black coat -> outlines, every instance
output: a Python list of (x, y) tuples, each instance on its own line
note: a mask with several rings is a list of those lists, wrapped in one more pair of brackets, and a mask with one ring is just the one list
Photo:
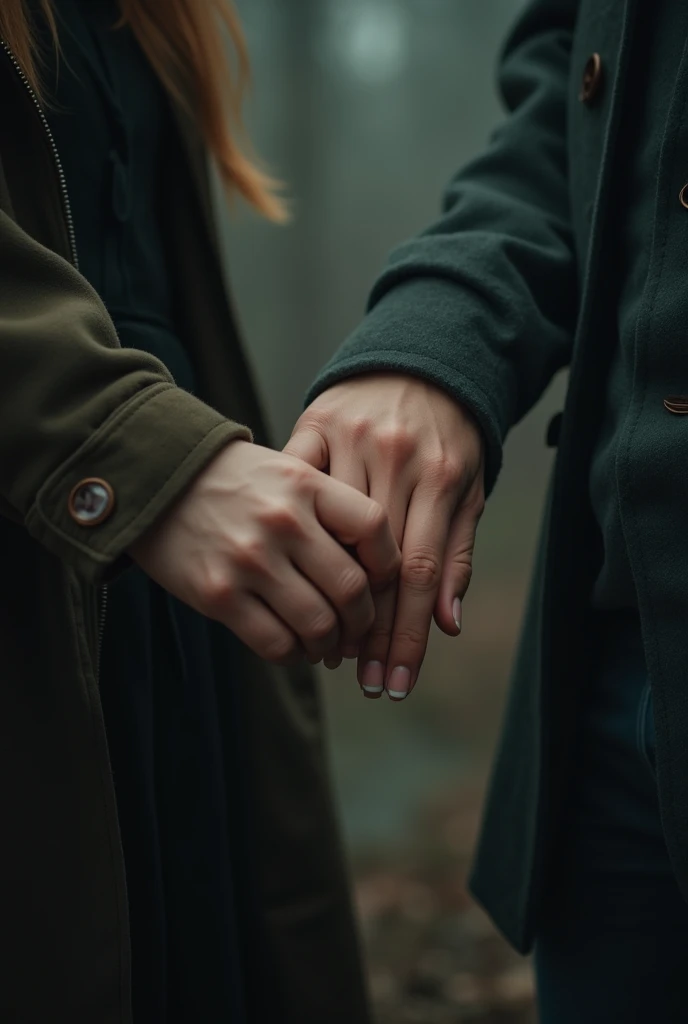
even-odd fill
[[(79, 273), (60, 169), (45, 122), (13, 55), (0, 44), (0, 710), (0, 915), (4, 939), (0, 961), (0, 1020), (40, 1024), (55, 1020), (94, 1024), (131, 1024), (129, 935), (122, 849), (98, 683), (98, 587), (126, 564), (126, 551), (181, 494), (214, 454), (234, 437), (265, 437), (256, 398), (229, 305), (215, 232), (206, 158), (195, 123), (176, 107), (184, 151), (174, 145), (162, 197), (180, 330), (197, 370), (200, 398), (178, 389), (163, 365), (145, 352), (120, 348), (115, 328), (96, 292)], [(240, 646), (237, 665), (226, 650), (226, 631), (217, 625), (213, 637), (216, 679), (242, 680), (239, 767), (228, 780), (227, 791), (241, 795), (242, 808), (228, 808), (251, 868), (250, 902), (240, 901), (250, 1019), (305, 1024), (367, 1024), (368, 1010), (348, 887), (331, 800), (319, 700), (310, 670), (276, 671)], [(108, 497), (102, 520), (91, 528), (76, 515), (75, 487), (94, 476), (106, 482)], [(219, 687), (220, 727), (231, 745), (237, 739), (235, 702)]]
[[(444, 217), (426, 233), (399, 249), (374, 289), (369, 315), (322, 373), (311, 395), (340, 379), (371, 369), (405, 370), (433, 381), (470, 407), (482, 426), (487, 446), (487, 488), (494, 486), (506, 431), (534, 404), (559, 367), (571, 365), (566, 409), (549, 434), (560, 449), (548, 498), (534, 582), (472, 881), (473, 891), (514, 945), (524, 952), (532, 945), (557, 822), (575, 752), (573, 746), (582, 677), (590, 655), (585, 629), (591, 589), (600, 564), (599, 535), (589, 502), (590, 461), (600, 426), (610, 339), (617, 337), (618, 309), (611, 221), (619, 174), (619, 127), (626, 83), (636, 72), (631, 57), (638, 0), (537, 0), (529, 5), (508, 42), (501, 67), (501, 86), (510, 114), (483, 155), (457, 176), (447, 194)], [(688, 419), (675, 413), (688, 410), (688, 362), (686, 358), (688, 214), (678, 195), (688, 176), (684, 107), (688, 94), (685, 58), (676, 96), (676, 75), (665, 80), (668, 121), (654, 126), (667, 139), (658, 173), (659, 200), (649, 272), (663, 282), (643, 297), (638, 321), (632, 393), (617, 458), (619, 508), (636, 592), (655, 707), (659, 793), (667, 843), (679, 884), (688, 896), (688, 708), (686, 672), (688, 661), (688, 530)], [(660, 53), (652, 74), (665, 75)]]

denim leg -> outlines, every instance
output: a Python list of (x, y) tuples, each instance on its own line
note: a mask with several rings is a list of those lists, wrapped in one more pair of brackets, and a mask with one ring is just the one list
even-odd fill
[(540, 1024), (681, 1024), (688, 1020), (688, 909), (674, 878), (662, 834), (654, 769), (654, 729), (651, 694), (646, 675), (637, 620), (610, 616), (598, 663), (585, 696), (576, 779), (564, 813), (556, 867), (535, 945)]

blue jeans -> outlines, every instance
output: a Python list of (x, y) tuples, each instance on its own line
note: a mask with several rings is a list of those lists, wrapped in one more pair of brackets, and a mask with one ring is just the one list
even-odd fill
[(655, 748), (651, 693), (646, 674), (638, 621), (634, 614), (604, 614), (600, 636), (600, 657), (585, 695), (576, 778), (564, 815), (556, 872), (538, 933), (535, 959), (541, 1024), (684, 1024), (688, 1019), (688, 907), (679, 890), (671, 868), (662, 833), (654, 768)]

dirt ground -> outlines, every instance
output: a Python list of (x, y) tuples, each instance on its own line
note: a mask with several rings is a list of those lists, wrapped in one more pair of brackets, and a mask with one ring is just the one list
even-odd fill
[(355, 863), (356, 899), (366, 947), (371, 991), (378, 1024), (461, 1024), (474, 1021), (483, 1024), (535, 1024), (533, 975), (530, 963), (514, 954), (466, 892), (465, 881), (479, 810), (480, 794), (463, 792), (446, 798), (425, 812), (419, 824), (417, 844), (405, 850), (392, 869), (373, 851)]
[(325, 678), (343, 810), (350, 815), (360, 799), (383, 816), (388, 799), (424, 771), (423, 759), (435, 748), (449, 750), (445, 766), (415, 792), (413, 808), (401, 831), (381, 832), (377, 848), (353, 832), (349, 847), (377, 1024), (536, 1024), (532, 964), (513, 953), (466, 891), (466, 880), (478, 830), (484, 791), (499, 727), (525, 590), (522, 578), (504, 576), (497, 582), (485, 573), (473, 584), (467, 605), (465, 634), (456, 642), (433, 632), (420, 684), (406, 705), (360, 701), (351, 664), (342, 668), (336, 678)]

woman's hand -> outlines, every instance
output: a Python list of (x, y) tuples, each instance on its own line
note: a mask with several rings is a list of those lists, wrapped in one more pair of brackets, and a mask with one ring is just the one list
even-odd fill
[[(371, 497), (388, 513), (394, 536), (403, 550), (400, 580), (376, 595), (376, 621), (359, 651), (358, 682), (369, 696), (380, 696), (385, 688), (392, 699), (403, 699), (413, 689), (423, 660), (433, 614), (438, 627), (451, 636), (461, 631), (461, 603), (470, 582), (476, 528), (484, 506), (483, 441), (480, 430), (470, 414), (439, 388), (408, 375), (373, 374), (348, 380), (324, 392), (302, 415), (285, 450)], [(326, 656), (326, 664), (334, 667), (340, 661), (339, 654)]]
[[(356, 645), (370, 629), (375, 615), (371, 588), (386, 587), (397, 574), (401, 558), (385, 512), (374, 501), (292, 457), (241, 441), (232, 442), (216, 457), (166, 517), (133, 546), (130, 555), (159, 584), (206, 616), (222, 622), (262, 658), (279, 663), (291, 662), (304, 652), (314, 664), (339, 645)], [(344, 547), (355, 549), (357, 560)]]

